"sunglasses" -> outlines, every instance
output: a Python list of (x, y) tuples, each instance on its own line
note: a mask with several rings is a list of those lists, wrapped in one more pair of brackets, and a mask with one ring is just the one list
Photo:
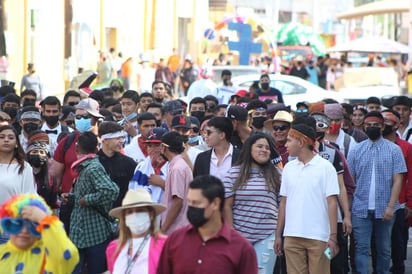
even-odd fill
[(199, 132), (199, 128), (197, 127), (193, 127), (192, 130), (194, 133), (198, 133)]
[(297, 108), (296, 113), (307, 113), (308, 111), (308, 109), (298, 109)]
[(78, 120), (83, 119), (81, 118), (86, 119), (92, 118), (91, 117), (91, 115), (87, 113), (88, 114), (84, 114), (80, 115), (80, 114), (75, 115), (75, 118)]
[(12, 234), (15, 235), (21, 233), (24, 227), (26, 227), (29, 233), (34, 236), (38, 238), (42, 235), (38, 232), (37, 232), (36, 228), (38, 225), (37, 223), (21, 218), (12, 218), (6, 217), (1, 220), (1, 225), (4, 231), (8, 233), (8, 234)]
[(73, 101), (75, 102), (68, 102), (67, 104), (70, 106), (75, 106), (80, 102)]
[(329, 127), (326, 123), (322, 122), (317, 122), (316, 125), (316, 127), (321, 129), (325, 129)]
[(279, 125), (281, 126), (273, 126), (273, 130), (275, 131), (279, 131), (277, 130), (282, 131), (283, 131), (289, 128), (289, 126)]

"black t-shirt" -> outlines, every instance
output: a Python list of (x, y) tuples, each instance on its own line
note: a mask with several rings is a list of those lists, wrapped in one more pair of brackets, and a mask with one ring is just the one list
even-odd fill
[(277, 102), (278, 103), (284, 103), (283, 97), (281, 91), (278, 90), (278, 89), (271, 87), (270, 86), (270, 90), (267, 92), (265, 92), (260, 89), (256, 91), (256, 95), (258, 96), (259, 100), (264, 101), (267, 99), (272, 99), (272, 100)]

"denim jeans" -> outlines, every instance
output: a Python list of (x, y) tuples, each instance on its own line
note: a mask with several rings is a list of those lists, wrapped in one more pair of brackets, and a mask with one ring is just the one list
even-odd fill
[(273, 234), (266, 238), (253, 244), (257, 258), (258, 262), (258, 273), (261, 274), (273, 274), (273, 270), (275, 265), (276, 257), (274, 250), (275, 233), (273, 233)]
[(87, 274), (101, 274), (107, 270), (106, 253), (105, 255), (106, 248), (110, 240), (106, 240), (106, 241), (97, 245), (86, 248), (80, 248), (78, 249), (80, 257), (78, 264), (72, 274), (81, 274), (84, 267), (88, 268), (87, 269)]
[(368, 211), (368, 214), (366, 218), (360, 218), (352, 215), (352, 219), (353, 232), (355, 243), (355, 253), (356, 273), (361, 274), (368, 274), (369, 257), (371, 245), (372, 232), (376, 240), (375, 242), (376, 250), (376, 274), (389, 274), (391, 255), (391, 233), (393, 224), (395, 217), (394, 217), (389, 221), (384, 221), (380, 218), (375, 218), (374, 211)]

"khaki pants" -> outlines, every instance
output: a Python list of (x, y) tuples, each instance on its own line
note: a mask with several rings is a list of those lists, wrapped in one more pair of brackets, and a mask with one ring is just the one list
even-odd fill
[(326, 243), (322, 241), (315, 240), (297, 237), (285, 237), (284, 242), (284, 248), (286, 259), (287, 270), (289, 274), (330, 274), (330, 262), (324, 254), (326, 247)]

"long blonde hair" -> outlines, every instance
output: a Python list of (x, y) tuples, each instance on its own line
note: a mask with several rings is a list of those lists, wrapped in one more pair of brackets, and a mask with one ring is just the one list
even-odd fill
[[(129, 228), (126, 226), (125, 221), (125, 211), (124, 209), (121, 213), (121, 217), (119, 220), (119, 236), (117, 240), (117, 245), (114, 253), (113, 254), (113, 258), (116, 258), (122, 249), (132, 237), (132, 234)], [(155, 211), (152, 207), (148, 206), (147, 207), (143, 207), (149, 212), (151, 221), (151, 224), (148, 231), (151, 236), (157, 236), (158, 232), (158, 226)]]

